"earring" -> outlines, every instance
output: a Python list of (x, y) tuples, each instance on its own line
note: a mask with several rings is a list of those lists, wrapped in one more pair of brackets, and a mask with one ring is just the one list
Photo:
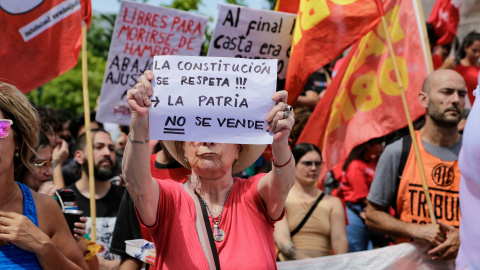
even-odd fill
[(184, 158), (185, 162), (189, 163), (188, 162), (188, 159), (186, 158)]
[(239, 163), (237, 159), (234, 161), (235, 166), (236, 165), (240, 164)]
[(17, 149), (14, 154), (14, 157), (17, 158), (21, 155), (19, 153)]

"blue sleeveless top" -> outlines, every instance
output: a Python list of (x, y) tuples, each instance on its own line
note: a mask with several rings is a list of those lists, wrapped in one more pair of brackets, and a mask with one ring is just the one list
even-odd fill
[[(38, 260), (35, 254), (31, 252), (21, 249), (14, 245), (10, 243), (6, 245), (0, 246), (0, 269), (42, 269), (39, 264)], [(36, 207), (33, 199), (32, 194), (29, 188), (23, 184), (17, 182), (22, 190), (23, 196), (23, 215), (27, 217), (38, 227), (38, 223)]]

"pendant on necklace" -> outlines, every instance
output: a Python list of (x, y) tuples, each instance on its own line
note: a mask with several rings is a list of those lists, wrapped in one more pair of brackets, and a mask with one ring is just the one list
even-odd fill
[(215, 241), (220, 242), (224, 240), (225, 234), (224, 230), (220, 229), (217, 224), (214, 224), (213, 227), (213, 236)]
[(281, 173), (281, 169), (279, 168), (277, 168), (276, 171), (277, 174), (280, 174)]

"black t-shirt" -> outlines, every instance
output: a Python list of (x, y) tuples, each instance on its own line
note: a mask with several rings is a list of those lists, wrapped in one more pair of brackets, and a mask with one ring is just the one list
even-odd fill
[[(96, 243), (105, 246), (105, 251), (99, 254), (103, 257), (110, 260), (116, 259), (120, 259), (119, 256), (110, 253), (110, 248), (117, 215), (125, 188), (121, 186), (111, 185), (111, 187), (107, 194), (102, 198), (96, 200), (96, 235), (97, 239)], [(83, 211), (83, 215), (88, 218), (87, 226), (86, 230), (87, 234), (91, 236), (91, 223), (90, 200), (81, 194), (74, 184), (67, 187), (75, 192), (78, 209)]]
[(327, 80), (325, 74), (323, 73), (314, 72), (309, 78), (306, 83), (304, 89), (302, 93), (304, 96), (306, 91), (314, 91), (319, 94), (324, 90), (326, 89), (326, 83), (325, 83)]
[(129, 256), (126, 252), (126, 247), (125, 240), (141, 239), (142, 237), (139, 222), (135, 210), (133, 201), (130, 196), (126, 189), (122, 198), (117, 216), (117, 221), (113, 233), (113, 238), (111, 244), (111, 252), (119, 255), (123, 257)]

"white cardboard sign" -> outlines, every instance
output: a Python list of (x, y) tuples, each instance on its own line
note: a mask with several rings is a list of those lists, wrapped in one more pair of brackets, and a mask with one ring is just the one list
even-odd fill
[(276, 87), (277, 60), (207, 57), (161, 56), (155, 56), (153, 65), (154, 79), (152, 83), (154, 90), (150, 112), (150, 138), (161, 140), (192, 141), (247, 144), (271, 144), (273, 140), (273, 133), (267, 131), (266, 115), (276, 103), (271, 99)]
[(158, 55), (199, 55), (208, 18), (204, 16), (200, 16), (174, 9), (158, 7), (129, 1), (122, 1), (116, 20), (107, 62), (101, 94), (99, 108), (96, 119), (101, 122), (111, 122), (123, 125), (130, 125), (130, 109), (125, 99), (127, 90), (133, 88), (144, 71), (152, 68), (153, 56)]
[(286, 73), (288, 65), (296, 14), (256, 9), (234, 5), (220, 3), (218, 6), (219, 12), (214, 32), (211, 38), (208, 54), (208, 56), (234, 57), (239, 58), (262, 59), (278, 59), (278, 77), (281, 81), (286, 78)]

